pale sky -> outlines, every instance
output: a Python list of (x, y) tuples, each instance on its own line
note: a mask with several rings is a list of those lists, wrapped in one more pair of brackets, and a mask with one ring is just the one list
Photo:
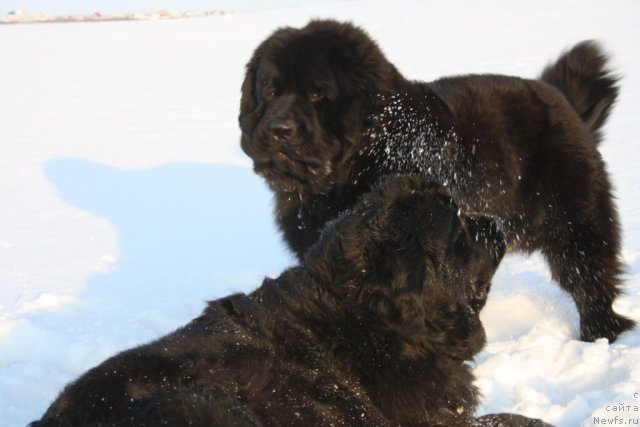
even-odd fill
[(41, 12), (49, 14), (86, 14), (94, 12), (111, 13), (120, 13), (151, 12), (163, 9), (188, 11), (195, 10), (242, 10), (263, 9), (287, 6), (294, 6), (307, 3), (320, 2), (324, 0), (196, 0), (56, 0), (0, 0), (0, 15), (7, 15), (10, 11), (21, 10), (30, 14)]

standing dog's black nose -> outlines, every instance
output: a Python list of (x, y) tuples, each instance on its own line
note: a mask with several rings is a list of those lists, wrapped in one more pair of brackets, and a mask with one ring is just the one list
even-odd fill
[(274, 139), (282, 142), (286, 141), (290, 138), (293, 133), (295, 129), (295, 125), (293, 121), (288, 119), (276, 119), (271, 122), (269, 128)]

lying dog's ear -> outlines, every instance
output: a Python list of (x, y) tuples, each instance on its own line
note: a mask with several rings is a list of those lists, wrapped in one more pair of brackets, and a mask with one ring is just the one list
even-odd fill
[(367, 263), (365, 257), (366, 241), (370, 237), (366, 233), (366, 227), (362, 224), (372, 217), (370, 210), (369, 212), (350, 213), (344, 214), (340, 218), (329, 223), (325, 226), (318, 241), (307, 250), (304, 257), (305, 266), (312, 276), (323, 285), (345, 298), (348, 288), (354, 286), (355, 282), (366, 272)]

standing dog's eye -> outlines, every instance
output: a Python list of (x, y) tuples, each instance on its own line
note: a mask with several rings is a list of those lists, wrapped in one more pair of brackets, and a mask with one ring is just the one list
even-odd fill
[(264, 98), (271, 99), (273, 98), (277, 95), (277, 91), (276, 88), (272, 87), (265, 90)]
[(321, 100), (325, 97), (324, 93), (318, 90), (313, 90), (308, 93), (308, 98), (310, 102), (315, 103)]

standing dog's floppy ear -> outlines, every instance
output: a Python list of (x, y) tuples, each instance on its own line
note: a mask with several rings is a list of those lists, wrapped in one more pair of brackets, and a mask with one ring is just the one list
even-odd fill
[(241, 87), (241, 96), (239, 120), (241, 129), (245, 129), (243, 123), (244, 117), (254, 112), (260, 103), (260, 96), (257, 92), (259, 89), (259, 72), (263, 62), (273, 65), (272, 61), (267, 61), (264, 57), (268, 57), (273, 45), (282, 45), (282, 40), (296, 30), (290, 27), (282, 27), (277, 30), (257, 47), (246, 66), (245, 77)]
[(244, 117), (254, 111), (257, 107), (257, 94), (254, 92), (256, 87), (255, 82), (257, 75), (258, 64), (262, 55), (261, 49), (257, 49), (246, 67), (245, 77), (241, 89), (241, 96), (239, 120), (241, 124)]

